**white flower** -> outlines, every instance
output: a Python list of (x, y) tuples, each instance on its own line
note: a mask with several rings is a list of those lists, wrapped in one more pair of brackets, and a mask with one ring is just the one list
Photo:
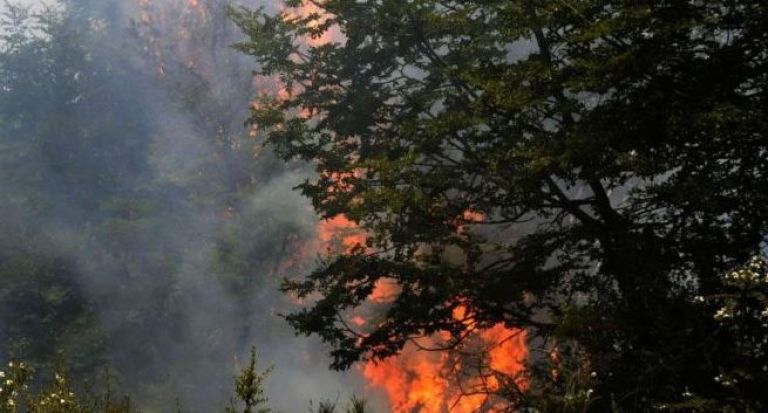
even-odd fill
[(732, 317), (732, 315), (729, 311), (728, 307), (722, 307), (715, 313), (714, 318), (716, 320), (722, 320), (727, 319)]
[(4, 378), (5, 376), (5, 372), (1, 371), (0, 372), (0, 378)]

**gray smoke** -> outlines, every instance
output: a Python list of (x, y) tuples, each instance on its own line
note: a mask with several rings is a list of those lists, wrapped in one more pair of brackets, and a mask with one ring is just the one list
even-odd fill
[[(276, 289), (282, 276), (310, 269), (318, 247), (314, 242), (317, 219), (306, 200), (291, 189), (309, 175), (307, 165), (284, 165), (267, 150), (259, 150), (259, 143), (243, 126), (252, 93), (250, 71), (255, 63), (228, 48), (239, 36), (222, 14), (223, 1), (202, 1), (205, 16), (185, 6), (187, 0), (153, 0), (145, 10), (132, 0), (68, 0), (74, 25), (85, 20), (90, 27), (87, 59), (67, 77), (77, 92), (67, 98), (65, 118), (73, 122), (72, 131), (87, 130), (94, 143), (72, 149), (63, 131), (61, 139), (45, 143), (53, 149), (30, 155), (35, 160), (44, 207), (42, 212), (30, 211), (26, 202), (7, 208), (3, 224), (8, 244), (27, 244), (75, 262), (80, 286), (97, 314), (109, 365), (113, 366), (121, 388), (132, 395), (140, 407), (150, 410), (172, 410), (176, 396), (185, 411), (212, 411), (224, 405), (231, 392), (232, 377), (245, 362), (251, 345), (257, 346), (261, 367), (276, 366), (267, 388), (272, 407), (285, 412), (306, 411), (309, 400), (360, 395), (376, 398), (356, 372), (330, 373), (325, 348), (316, 340), (295, 336), (277, 315), (293, 307)], [(2, 181), (0, 192), (9, 197), (29, 191), (27, 184)], [(55, 123), (66, 132), (67, 124)]]

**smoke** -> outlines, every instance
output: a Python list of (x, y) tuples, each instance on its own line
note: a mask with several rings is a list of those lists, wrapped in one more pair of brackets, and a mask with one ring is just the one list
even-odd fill
[[(63, 21), (51, 34), (50, 65), (30, 69), (30, 80), (4, 98), (3, 116), (21, 119), (3, 131), (0, 164), (2, 174), (4, 254), (15, 247), (70, 260), (76, 269), (79, 290), (97, 317), (108, 363), (113, 367), (121, 389), (131, 394), (142, 409), (171, 409), (178, 396), (185, 411), (211, 411), (224, 405), (231, 391), (232, 378), (254, 344), (258, 348), (262, 368), (276, 365), (267, 390), (273, 407), (283, 412), (305, 411), (309, 400), (367, 393), (357, 370), (347, 374), (330, 373), (324, 347), (317, 341), (295, 336), (277, 315), (292, 307), (276, 290), (282, 276), (309, 269), (317, 252), (317, 219), (308, 202), (292, 189), (310, 173), (305, 165), (283, 165), (243, 126), (252, 93), (251, 62), (227, 47), (239, 36), (225, 18), (222, 1), (151, 0), (66, 0)], [(36, 88), (36, 81), (53, 77), (51, 84)]]

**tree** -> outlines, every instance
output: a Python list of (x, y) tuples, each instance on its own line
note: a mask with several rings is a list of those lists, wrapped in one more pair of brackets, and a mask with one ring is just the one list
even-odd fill
[(43, 255), (25, 255), (17, 253), (9, 256), (0, 256), (0, 321), (3, 332), (0, 353), (4, 358), (13, 357), (28, 360), (52, 372), (57, 356), (69, 359), (73, 371), (82, 377), (93, 375), (105, 362), (104, 336), (96, 314), (84, 293), (76, 283), (73, 265), (62, 259), (56, 259)]
[[(256, 370), (257, 360), (255, 348), (252, 347), (248, 364), (235, 379), (235, 394), (243, 406), (243, 413), (268, 413), (272, 411), (267, 406), (268, 398), (266, 397), (264, 387), (266, 378), (274, 368), (271, 367), (261, 373)], [(224, 410), (228, 413), (235, 413), (239, 411), (233, 399), (229, 407)]]
[[(288, 92), (256, 104), (250, 119), (285, 159), (301, 158), (315, 164), (318, 174), (300, 187), (325, 219), (342, 214), (360, 225), (367, 235), (366, 244), (329, 257), (305, 279), (286, 281), (284, 291), (318, 300), (286, 318), (298, 332), (318, 335), (332, 346), (333, 368), (342, 369), (361, 359), (381, 359), (396, 354), (413, 338), (448, 330), (454, 337), (450, 346), (460, 346), (467, 329), (489, 327), (499, 322), (529, 330), (532, 346), (544, 346), (556, 337), (560, 346), (579, 345), (596, 376), (589, 411), (649, 411), (684, 399), (688, 393), (704, 394), (728, 407), (735, 394), (712, 380), (720, 369), (731, 370), (737, 358), (707, 306), (694, 301), (695, 296), (716, 296), (726, 289), (722, 275), (760, 250), (766, 238), (768, 157), (766, 86), (768, 78), (768, 7), (761, 1), (429, 1), (359, 1), (286, 2), (310, 12), (236, 9), (231, 14), (248, 38), (236, 47), (258, 59), (258, 74), (280, 80)], [(400, 290), (372, 329), (356, 332), (343, 317), (364, 304), (381, 279), (396, 283)], [(738, 393), (744, 411), (766, 409), (765, 394), (746, 384)], [(742, 366), (754, 377), (762, 375), (756, 366)], [(330, 43), (310, 40), (337, 33)], [(453, 316), (459, 307), (467, 309), (464, 320)]]
[[(57, 0), (44, 7), (3, 6), (0, 15), (0, 213), (0, 326), (3, 355), (22, 357), (35, 364), (51, 363), (60, 350), (70, 357), (78, 380), (98, 371), (97, 365), (108, 362), (145, 407), (182, 394), (201, 409), (211, 408), (227, 398), (229, 369), (221, 360), (252, 342), (254, 329), (268, 330), (280, 320), (250, 323), (257, 300), (249, 300), (271, 280), (253, 275), (257, 264), (267, 272), (286, 254), (286, 247), (272, 241), (303, 230), (295, 221), (256, 219), (257, 213), (277, 213), (255, 205), (256, 183), (264, 185), (284, 170), (264, 171), (280, 161), (256, 162), (243, 122), (251, 89), (250, 71), (236, 51), (224, 49), (235, 31), (218, 0), (196, 2), (197, 10), (184, 0), (135, 4), (151, 8), (153, 19), (128, 26), (129, 5), (120, 0)], [(219, 305), (216, 317), (200, 317), (205, 297)], [(261, 234), (244, 236), (238, 229), (246, 223), (260, 225)], [(259, 245), (272, 246), (271, 254), (257, 254)], [(205, 392), (185, 390), (214, 382)], [(166, 74), (159, 74), (157, 56), (162, 56)], [(219, 292), (220, 282), (231, 288)]]
[[(82, 77), (89, 73), (85, 50), (90, 38), (69, 28), (60, 14), (50, 10), (36, 14), (25, 7), (5, 4), (0, 19), (3, 34), (0, 49), (0, 159), (1, 190), (0, 211), (2, 215), (0, 245), (0, 323), (3, 334), (0, 355), (23, 358), (50, 370), (57, 357), (63, 356), (71, 360), (73, 370), (83, 377), (94, 373), (105, 361), (105, 337), (92, 301), (80, 283), (78, 266), (69, 256), (51, 247), (55, 223), (41, 224), (41, 218), (57, 206), (92, 202), (93, 191), (76, 191), (70, 185), (75, 182), (102, 190), (107, 185), (109, 172), (121, 173), (117, 162), (104, 174), (92, 174), (96, 161), (75, 166), (74, 157), (91, 155), (100, 148), (92, 142), (68, 140), (66, 145), (62, 144), (61, 134), (74, 135), (88, 129), (87, 122), (79, 122), (75, 105), (86, 92)], [(77, 215), (63, 213), (66, 219)]]

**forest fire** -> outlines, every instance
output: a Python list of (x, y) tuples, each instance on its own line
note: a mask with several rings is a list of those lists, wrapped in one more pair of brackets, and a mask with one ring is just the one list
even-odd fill
[(318, 29), (318, 33), (314, 33), (304, 36), (302, 41), (305, 45), (313, 47), (321, 46), (330, 42), (337, 41), (341, 41), (343, 36), (338, 30), (338, 28), (334, 27), (319, 29), (325, 27), (328, 19), (329, 18), (317, 2), (309, 1), (303, 1), (298, 7), (284, 8), (284, 19), (288, 20), (301, 19), (308, 19), (309, 21), (307, 25), (311, 30)]
[(513, 385), (515, 390), (526, 390), (525, 361), (528, 355), (525, 331), (505, 328), (501, 323), (489, 329), (474, 331), (467, 339), (468, 344), (466, 352), (456, 352), (452, 350), (428, 351), (444, 347), (449, 337), (446, 332), (408, 344), (399, 355), (379, 362), (368, 361), (361, 368), (363, 374), (372, 386), (385, 391), (393, 413), (408, 413), (412, 412), (431, 413), (453, 412), (468, 413), (480, 411), (493, 412), (503, 411), (505, 404), (497, 395), (508, 391), (507, 387)]
[(318, 226), (318, 236), (323, 246), (327, 249), (336, 250), (342, 250), (345, 252), (349, 252), (357, 246), (361, 246), (365, 245), (365, 234), (360, 231), (356, 224), (343, 215), (339, 215), (331, 219), (321, 221)]
[[(360, 368), (361, 372), (372, 387), (383, 391), (386, 395), (393, 413), (436, 413), (451, 412), (468, 413), (480, 411), (497, 412), (503, 409), (503, 404), (496, 395), (505, 391), (505, 387), (514, 386), (516, 391), (524, 391), (527, 385), (525, 378), (525, 363), (528, 353), (525, 331), (507, 328), (501, 323), (487, 329), (476, 329), (472, 324), (467, 327), (474, 332), (465, 340), (471, 343), (469, 351), (473, 353), (470, 361), (450, 351), (426, 351), (425, 348), (441, 348), (450, 337), (447, 332), (408, 344), (399, 355), (380, 361), (367, 361)], [(357, 248), (366, 249), (366, 235), (355, 223), (342, 214), (318, 223), (317, 231), (321, 243), (329, 253), (351, 253)], [(384, 278), (377, 281), (374, 290), (368, 298), (369, 302), (378, 305), (390, 303), (398, 296), (399, 288), (396, 281)], [(468, 208), (456, 221), (458, 235), (466, 234), (472, 225), (486, 220), (483, 213)], [(336, 173), (326, 177), (335, 182), (332, 190), (342, 192), (352, 189), (347, 178), (360, 176), (360, 170), (352, 173)], [(291, 17), (305, 17), (322, 12), (315, 4), (307, 3), (295, 12), (287, 14)], [(337, 34), (327, 31), (318, 37), (305, 39), (306, 44), (315, 47), (332, 40)], [(359, 314), (354, 314), (348, 319), (351, 324), (361, 329), (370, 325), (369, 320)], [(457, 320), (464, 319), (465, 308), (461, 307), (453, 314)], [(287, 92), (281, 88), (277, 94), (278, 99)]]
[[(525, 331), (507, 328), (501, 323), (487, 329), (475, 329), (472, 324), (467, 327), (474, 331), (466, 340), (468, 344), (461, 353), (449, 351), (425, 351), (424, 348), (438, 348), (450, 339), (447, 332), (408, 344), (398, 356), (376, 362), (369, 361), (358, 367), (371, 388), (384, 392), (394, 413), (440, 413), (450, 411), (465, 413), (479, 411), (496, 412), (502, 409), (497, 393), (501, 393), (511, 384), (518, 390), (525, 390), (524, 366), (528, 353)], [(370, 249), (366, 245), (367, 236), (354, 221), (342, 214), (319, 222), (316, 229), (321, 249), (330, 254), (347, 254)], [(257, 77), (253, 80), (256, 93), (264, 98), (255, 100), (252, 105), (273, 104), (287, 100), (294, 91), (287, 90), (278, 78)], [(283, 19), (312, 19), (308, 27), (319, 27), (327, 18), (322, 15), (323, 10), (314, 3), (304, 2), (300, 7), (283, 9)], [(384, 306), (396, 299), (401, 289), (394, 279), (379, 279), (368, 301), (373, 305)], [(317, 47), (332, 41), (343, 41), (341, 35), (332, 29), (305, 36), (300, 40), (306, 47)], [(483, 213), (467, 210), (461, 217), (457, 217), (457, 231), (462, 234), (469, 230), (469, 226), (484, 220)], [(346, 178), (358, 176), (359, 170), (352, 173), (336, 173), (326, 177), (337, 184), (332, 188), (341, 193), (352, 187)], [(365, 312), (351, 314), (348, 318), (349, 325), (364, 330), (374, 323)], [(310, 117), (309, 111), (303, 107), (295, 116)], [(465, 318), (462, 314), (454, 314), (457, 320)]]
[[(382, 361), (368, 361), (359, 367), (362, 374), (372, 387), (385, 392), (393, 413), (437, 413), (450, 412), (469, 413), (478, 411), (497, 412), (503, 409), (497, 394), (507, 391), (510, 385), (523, 392), (526, 388), (525, 364), (528, 354), (525, 331), (507, 328), (501, 323), (487, 329), (475, 329), (472, 321), (464, 321), (470, 330), (474, 330), (466, 340), (467, 346), (461, 353), (452, 351), (426, 351), (444, 347), (450, 338), (447, 332), (409, 343), (399, 355)], [(318, 227), (319, 239), (328, 251), (347, 252), (365, 244), (365, 234), (356, 224), (341, 214), (333, 219), (321, 221)], [(394, 301), (399, 291), (396, 282), (390, 279), (379, 279), (368, 301), (380, 305)], [(365, 317), (355, 313), (349, 320), (355, 326), (362, 329), (370, 324)], [(465, 313), (465, 307), (459, 307), (454, 313), (455, 320), (472, 320)], [(471, 222), (482, 221), (482, 215), (474, 212), (465, 214), (462, 218)]]
[[(134, 27), (143, 42), (144, 53), (154, 64), (160, 77), (166, 77), (174, 65), (167, 53), (167, 45), (161, 44), (162, 41), (170, 40), (157, 35), (162, 32), (157, 28), (163, 25), (168, 25), (177, 29), (170, 33), (173, 38), (172, 43), (181, 56), (173, 56), (177, 58), (181, 57), (183, 67), (190, 71), (197, 69), (197, 63), (192, 55), (195, 52), (189, 49), (190, 38), (197, 25), (208, 20), (208, 6), (199, 0), (178, 0), (171, 4), (149, 0), (135, 0), (138, 7), (138, 24)], [(165, 32), (165, 37), (169, 34)]]
[(507, 329), (500, 324), (490, 329), (478, 332), (476, 338), (489, 349), (484, 356), (486, 365), (480, 367), (465, 365), (449, 351), (424, 351), (421, 347), (433, 346), (441, 341), (441, 337), (434, 337), (420, 343), (407, 345), (399, 356), (377, 362), (367, 362), (362, 368), (363, 375), (367, 378), (372, 386), (382, 389), (386, 393), (393, 413), (408, 413), (412, 412), (429, 413), (455, 412), (468, 413), (480, 411), (496, 412), (504, 409), (494, 394), (503, 390), (499, 377), (511, 378), (520, 389), (525, 389), (526, 383), (522, 376), (525, 360), (528, 354), (525, 331)]
[(621, 2), (553, 2), (269, 0), (8, 0), (0, 2), (0, 187), (0, 387), (0, 413), (188, 412), (423, 413), (637, 412), (666, 411), (768, 412), (768, 205), (764, 190), (768, 169), (768, 92), (768, 8), (765, 0)]

